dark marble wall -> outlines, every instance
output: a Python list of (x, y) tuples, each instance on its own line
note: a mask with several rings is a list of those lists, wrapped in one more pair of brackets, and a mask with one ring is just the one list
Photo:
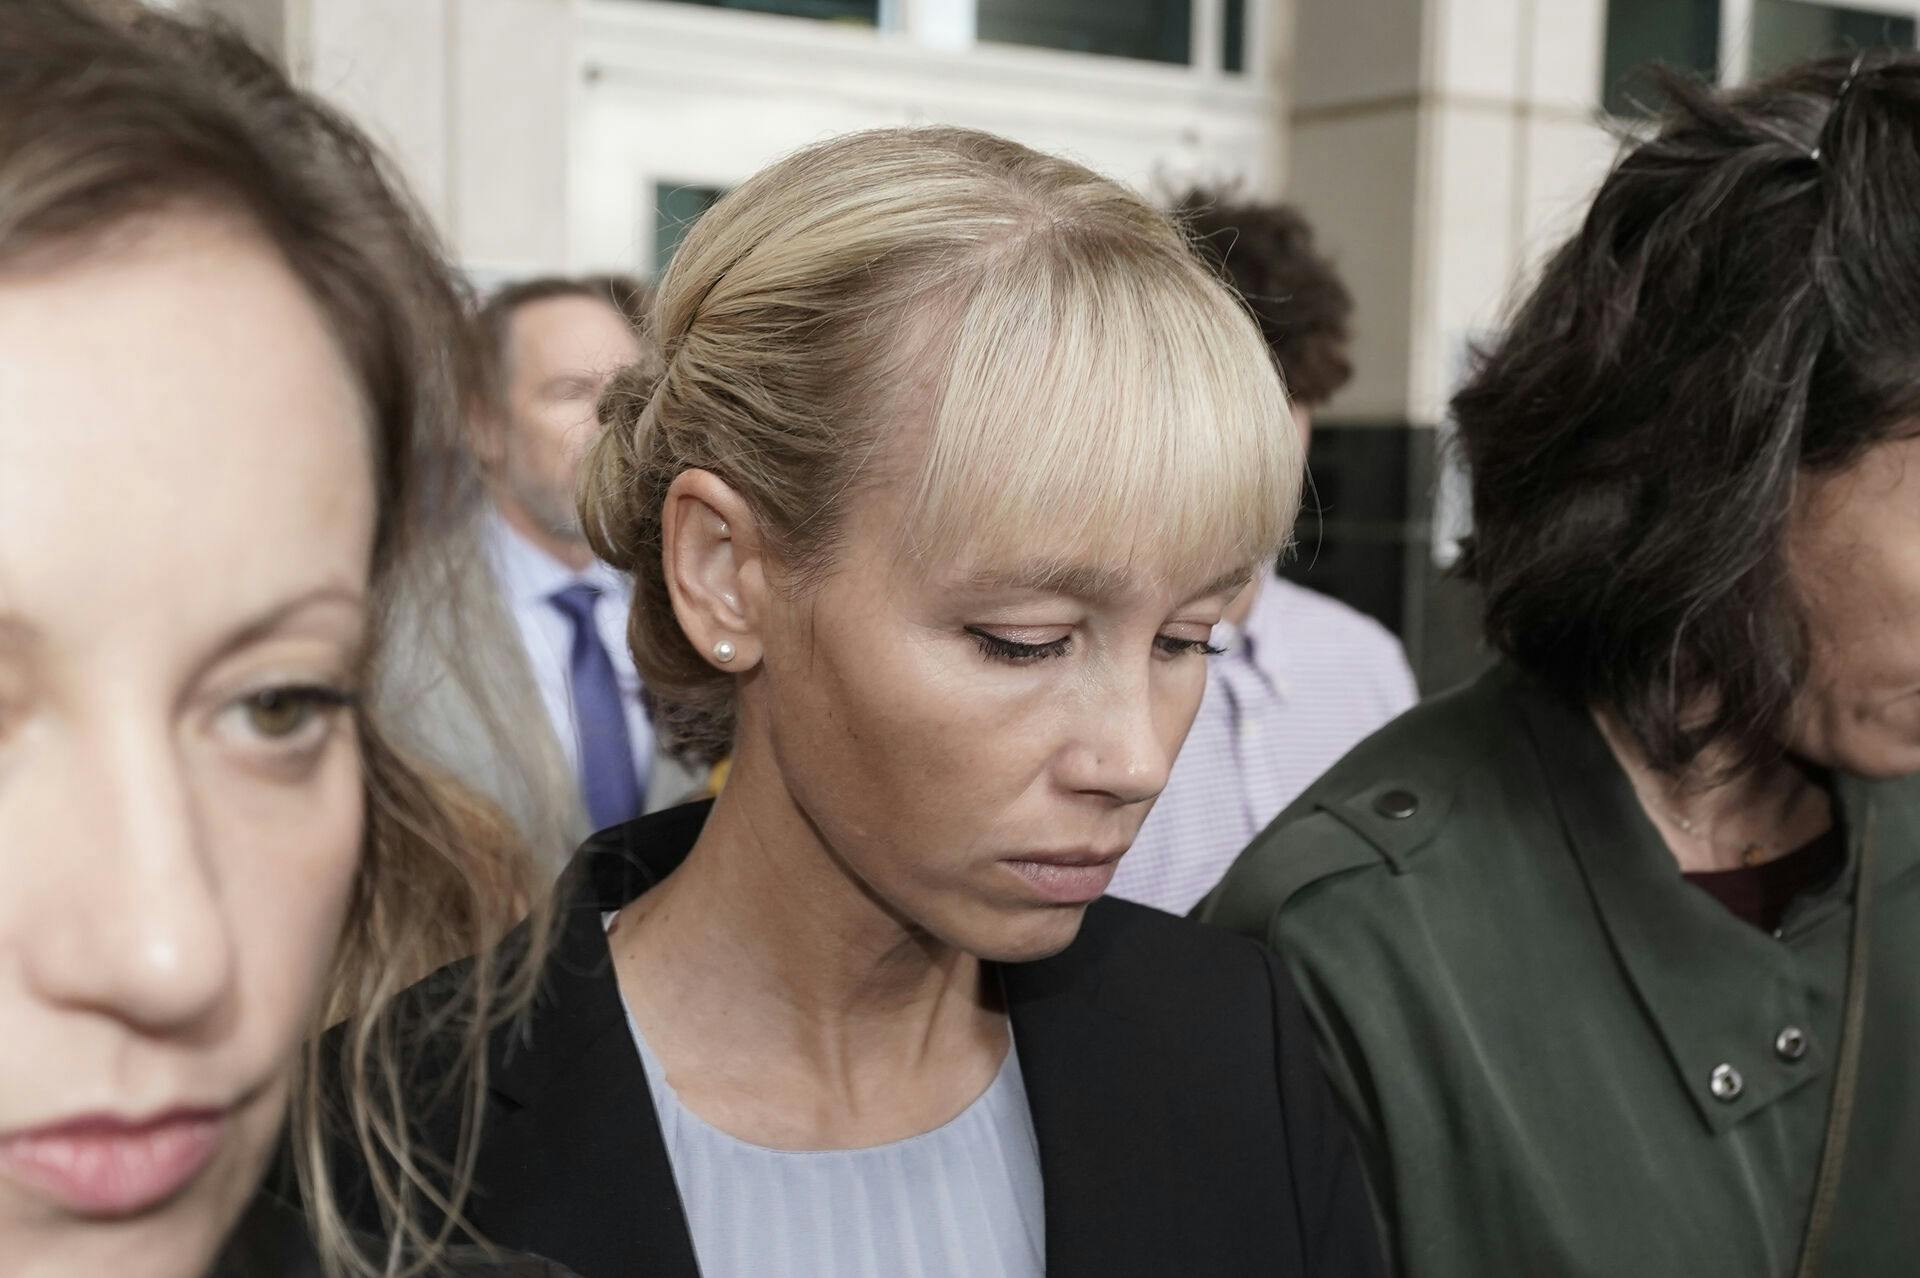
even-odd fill
[(1309, 478), (1293, 554), (1281, 565), (1281, 575), (1336, 597), (1371, 615), (1401, 636), (1424, 692), (1440, 691), (1474, 675), (1490, 661), (1478, 638), (1478, 597), (1474, 587), (1435, 567), (1431, 548), (1433, 502), (1439, 467), (1433, 428), (1402, 422), (1381, 423), (1316, 423), (1310, 447)]

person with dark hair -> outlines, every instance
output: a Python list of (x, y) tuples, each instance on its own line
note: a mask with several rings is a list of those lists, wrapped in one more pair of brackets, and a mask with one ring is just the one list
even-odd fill
[[(1416, 702), (1415, 680), (1399, 641), (1377, 621), (1336, 600), (1263, 570), (1235, 599), (1214, 634), (1205, 696), (1167, 784), (1114, 878), (1112, 894), (1184, 914), (1213, 886), (1236, 856), (1275, 815), (1355, 744)], [(1348, 323), (1353, 301), (1331, 263), (1317, 251), (1309, 223), (1290, 205), (1241, 203), (1198, 189), (1179, 199), (1174, 210), (1197, 248), (1248, 307), (1287, 387), (1294, 425), (1306, 435), (1313, 412), (1351, 378)]]
[(681, 800), (699, 788), (701, 776), (658, 747), (624, 632), (632, 589), (628, 578), (595, 558), (582, 529), (576, 493), (581, 463), (597, 426), (594, 407), (612, 376), (624, 366), (655, 367), (659, 356), (634, 309), (643, 305), (644, 286), (612, 275), (586, 278), (544, 277), (507, 285), (488, 298), (477, 315), (483, 355), (491, 364), (472, 413), (478, 450), (490, 481), (494, 508), (485, 532), (486, 566), (522, 640), (526, 668), (551, 725), (550, 761), (573, 780), (580, 798), (567, 839), (552, 849), (556, 857), (583, 835)]
[(1302, 213), (1293, 205), (1240, 200), (1231, 193), (1195, 187), (1176, 200), (1173, 211), (1204, 258), (1220, 272), (1248, 308), (1283, 375), (1296, 416), (1303, 416), (1329, 401), (1353, 376), (1350, 353), (1353, 298), (1331, 261), (1319, 250), (1312, 227)]
[(1505, 660), (1483, 679), (1407, 714), (1352, 753), (1255, 842), (1204, 906), (1203, 916), (1275, 943), (1301, 982), (1337, 1083), (1360, 1126), (1376, 1200), (1405, 1275), (1566, 1274), (1879, 1278), (1914, 1271), (1920, 1235), (1910, 1189), (1920, 1178), (1920, 349), (1920, 53), (1880, 53), (1812, 62), (1725, 93), (1669, 77), (1672, 108), (1656, 134), (1624, 154), (1503, 335), (1487, 349), (1453, 403), (1474, 489), (1469, 571), (1484, 591), (1486, 634)]

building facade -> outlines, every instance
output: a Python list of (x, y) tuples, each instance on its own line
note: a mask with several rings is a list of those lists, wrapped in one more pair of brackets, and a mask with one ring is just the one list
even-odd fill
[(1377, 615), (1403, 636), (1425, 687), (1446, 686), (1481, 665), (1473, 592), (1446, 574), (1466, 516), (1462, 480), (1447, 467), (1446, 402), (1470, 355), (1547, 251), (1568, 232), (1642, 110), (1641, 64), (1658, 58), (1731, 83), (1811, 52), (1881, 43), (1913, 45), (1920, 0), (1148, 0), (169, 0), (226, 14), (287, 60), (302, 80), (352, 111), (390, 146), (459, 257), (482, 282), (553, 269), (657, 272), (699, 211), (772, 158), (828, 134), (878, 125), (935, 121), (981, 127), (1072, 156), (1161, 198), (1198, 181), (1301, 204), (1356, 294), (1356, 379), (1316, 420), (1308, 510), (1287, 573)]

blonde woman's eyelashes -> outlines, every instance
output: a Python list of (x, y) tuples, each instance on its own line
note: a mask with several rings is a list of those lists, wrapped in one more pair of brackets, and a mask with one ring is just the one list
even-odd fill
[[(1029, 664), (1066, 655), (1071, 649), (1071, 635), (1042, 643), (1025, 643), (1011, 640), (979, 627), (967, 626), (965, 632), (989, 659), (1019, 665)], [(1204, 640), (1180, 638), (1159, 634), (1154, 641), (1155, 650), (1169, 657), (1196, 655), (1217, 655), (1224, 651)]]

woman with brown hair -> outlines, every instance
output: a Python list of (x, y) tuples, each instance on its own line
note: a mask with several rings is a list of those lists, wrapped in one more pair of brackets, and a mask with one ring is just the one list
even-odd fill
[(498, 1034), (470, 1220), (496, 1241), (550, 1255), (592, 1278), (864, 1274), (948, 1276), (1367, 1275), (1378, 1263), (1370, 1215), (1290, 985), (1258, 946), (1101, 894), (1159, 790), (1201, 697), (1209, 633), (1229, 600), (1285, 541), (1299, 496), (1302, 448), (1270, 357), (1248, 317), (1163, 214), (1084, 168), (975, 131), (883, 130), (822, 142), (766, 168), (705, 214), (676, 255), (655, 305), (665, 371), (633, 374), (609, 389), (582, 513), (601, 556), (636, 576), (630, 641), (663, 720), (682, 745), (734, 761), (720, 797), (603, 832), (583, 850), (566, 879), (565, 921), (525, 1036)]
[[(441, 1240), (415, 1222), (419, 1161), (397, 1088), (416, 1031), (391, 998), (423, 971), (460, 953), (482, 954), (434, 1011), (467, 1027), (441, 1045), (457, 1059), (524, 996), (527, 981), (487, 955), (533, 894), (517, 845), (489, 812), (411, 765), (393, 747), (377, 689), (390, 655), (389, 609), (446, 534), (427, 525), (461, 506), (455, 414), (461, 300), (413, 210), (362, 137), (236, 40), (158, 14), (107, 14), (72, 0), (11, 0), (0, 8), (0, 1105), (0, 1258), (8, 1275), (203, 1275), (224, 1249), (231, 1274), (417, 1274), (441, 1263)], [(334, 1121), (342, 1138), (401, 1171), (373, 1184), (384, 1234), (369, 1244), (349, 1238), (317, 1151)], [(293, 1207), (263, 1197), (234, 1233), (288, 1122), (310, 1230)], [(313, 1086), (317, 1028), (345, 1017), (332, 1069), (349, 1080), (341, 1112), (325, 1113)], [(458, 1211), (459, 1176), (433, 1188), (436, 1209)]]

